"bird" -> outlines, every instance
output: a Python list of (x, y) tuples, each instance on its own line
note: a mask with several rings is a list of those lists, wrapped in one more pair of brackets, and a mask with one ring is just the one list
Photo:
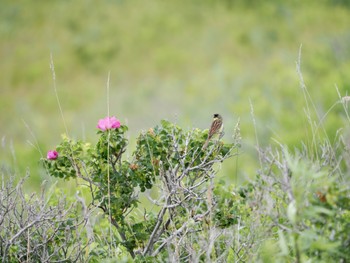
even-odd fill
[(220, 133), (220, 135), (222, 135), (223, 127), (223, 119), (221, 115), (216, 113), (216, 114), (213, 115), (213, 119), (208, 135), (207, 139), (202, 148), (202, 150), (206, 149), (210, 140), (211, 140), (213, 136)]

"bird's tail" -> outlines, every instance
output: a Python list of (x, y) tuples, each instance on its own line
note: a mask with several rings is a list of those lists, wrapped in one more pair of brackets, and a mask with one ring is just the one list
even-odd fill
[(209, 137), (205, 142), (203, 146), (202, 145), (202, 150), (206, 149), (209, 143)]

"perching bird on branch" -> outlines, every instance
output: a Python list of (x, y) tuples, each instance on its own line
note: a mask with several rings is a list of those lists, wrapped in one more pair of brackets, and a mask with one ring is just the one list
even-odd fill
[(208, 137), (202, 148), (202, 150), (206, 149), (210, 140), (215, 136), (215, 135), (220, 134), (220, 136), (222, 136), (223, 128), (223, 119), (221, 115), (219, 114), (215, 114), (213, 115), (213, 119), (208, 135)]

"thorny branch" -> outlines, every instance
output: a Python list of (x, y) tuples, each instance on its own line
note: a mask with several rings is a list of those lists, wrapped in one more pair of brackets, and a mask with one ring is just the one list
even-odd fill
[[(44, 186), (41, 195), (32, 194), (30, 197), (26, 197), (23, 191), (23, 184), (27, 177), (23, 178), (15, 187), (13, 177), (5, 178), (3, 174), (3, 182), (0, 191), (0, 257), (3, 263), (15, 260), (10, 252), (11, 247), (15, 247), (19, 251), (26, 249), (23, 253), (18, 252), (16, 255), (16, 261), (21, 262), (28, 261), (48, 262), (65, 260), (72, 261), (78, 260), (81, 256), (83, 251), (90, 241), (89, 239), (86, 244), (82, 244), (80, 236), (87, 221), (88, 215), (81, 219), (76, 213), (77, 201), (69, 205), (64, 197), (58, 197), (54, 206), (50, 205), (47, 199), (47, 195)], [(53, 244), (59, 235), (62, 242)], [(73, 236), (72, 232), (76, 233)]]

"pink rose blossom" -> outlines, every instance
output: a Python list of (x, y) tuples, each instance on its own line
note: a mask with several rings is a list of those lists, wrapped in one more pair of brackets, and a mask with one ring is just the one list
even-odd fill
[(120, 126), (121, 125), (119, 120), (114, 117), (115, 116), (109, 117), (108, 116), (103, 119), (100, 119), (98, 122), (97, 128), (103, 131), (107, 131), (106, 130), (119, 128)]
[(56, 160), (58, 157), (58, 152), (54, 150), (49, 150), (47, 154), (47, 159), (50, 160)]

